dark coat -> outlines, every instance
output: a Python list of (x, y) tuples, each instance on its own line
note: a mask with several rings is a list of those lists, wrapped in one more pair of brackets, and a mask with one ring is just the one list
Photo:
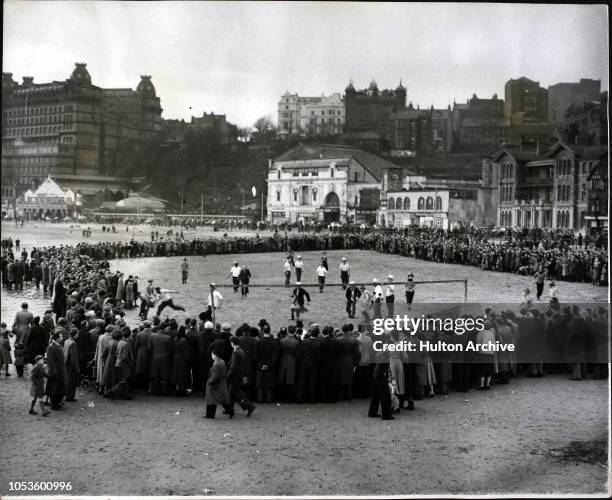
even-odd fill
[(349, 286), (346, 291), (345, 296), (347, 300), (357, 301), (361, 296), (361, 291), (355, 286)]
[(185, 337), (177, 337), (175, 341), (175, 347), (172, 368), (171, 379), (172, 383), (180, 387), (188, 387), (191, 383), (191, 350), (189, 340)]
[(585, 354), (587, 349), (588, 335), (588, 327), (586, 322), (581, 316), (575, 316), (568, 322), (568, 333), (565, 351), (567, 362), (572, 363), (580, 363), (585, 362)]
[(55, 286), (54, 294), (53, 299), (53, 306), (52, 308), (54, 313), (57, 317), (61, 317), (65, 316), (67, 307), (67, 299), (66, 295), (65, 288), (62, 282), (58, 282)]
[(353, 382), (354, 369), (359, 365), (360, 355), (359, 342), (355, 339), (345, 336), (341, 336), (337, 341), (336, 347), (337, 349), (337, 363), (338, 385), (343, 386), (350, 386)]
[(89, 331), (86, 327), (80, 329), (76, 341), (79, 359), (82, 367), (86, 365), (93, 357), (95, 352), (95, 348), (92, 344), (92, 339)]
[(278, 344), (276, 340), (271, 337), (263, 337), (254, 345), (254, 351), (257, 369), (257, 379), (256, 384), (259, 389), (269, 389), (274, 386), (276, 365), (278, 356)]
[(60, 396), (65, 394), (68, 381), (68, 375), (65, 364), (64, 353), (62, 347), (53, 342), (48, 347), (46, 353), (48, 377), (49, 379), (47, 384), (46, 393), (50, 396)]
[(102, 358), (104, 365), (102, 378), (102, 382), (105, 388), (109, 389), (117, 384), (120, 379), (120, 374), (116, 367), (118, 345), (119, 341), (115, 339), (111, 339), (109, 343), (106, 345), (102, 354)]
[(330, 336), (328, 337), (324, 337), (320, 339), (320, 355), (319, 362), (320, 360), (320, 365), (325, 367), (336, 366), (338, 358), (338, 340)]
[(32, 362), (37, 355), (44, 355), (49, 344), (49, 333), (47, 329), (39, 325), (34, 325), (30, 330), (30, 334), (27, 340), (28, 355)]
[(151, 353), (151, 361), (150, 378), (155, 379), (161, 378), (164, 379), (168, 379), (170, 372), (169, 362), (171, 353), (171, 343), (172, 341), (168, 335), (158, 332), (152, 332), (149, 343), (149, 349)]
[(311, 299), (308, 292), (302, 288), (295, 288), (292, 293), (292, 297), (294, 298), (294, 304), (295, 304), (301, 307), (304, 307), (306, 301), (306, 299), (309, 303)]
[(150, 342), (152, 333), (150, 329), (146, 328), (137, 334), (135, 348), (136, 352), (135, 359), (136, 359), (135, 366), (135, 374), (149, 374), (150, 370), (150, 350), (151, 344)]
[(297, 354), (301, 365), (315, 365), (319, 363), (320, 353), (319, 349), (320, 345), (318, 338), (306, 338), (301, 344)]
[(246, 376), (246, 356), (244, 350), (239, 347), (232, 352), (227, 378), (228, 378), (228, 384), (240, 387), (242, 384), (242, 378)]
[(296, 356), (301, 342), (293, 335), (288, 335), (280, 340), (280, 355), (278, 375), (278, 379), (279, 383), (284, 383), (288, 385), (295, 385), (296, 381), (297, 363)]
[(225, 363), (222, 359), (217, 359), (212, 365), (210, 369), (206, 386), (206, 405), (222, 405), (230, 403), (230, 396), (227, 385), (227, 371)]
[(216, 337), (214, 341), (209, 345), (208, 354), (208, 358), (211, 359), (211, 355), (213, 352), (217, 352), (219, 356), (223, 359), (226, 365), (230, 362), (232, 351), (231, 343), (229, 338), (222, 337)]
[(254, 349), (255, 344), (258, 342), (257, 338), (249, 335), (240, 338), (240, 348), (245, 352), (245, 358), (247, 383), (246, 385), (250, 387), (254, 387), (256, 383), (257, 371)]
[(32, 398), (39, 398), (43, 397), (44, 393), (45, 381), (45, 371), (44, 366), (37, 365), (36, 363), (31, 372), (31, 390), (30, 394)]

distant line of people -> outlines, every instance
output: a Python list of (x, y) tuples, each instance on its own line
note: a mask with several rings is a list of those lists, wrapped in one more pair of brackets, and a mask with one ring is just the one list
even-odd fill
[[(81, 243), (76, 246), (79, 252), (99, 260), (110, 259), (161, 256), (179, 256), (280, 251), (285, 252), (345, 249), (366, 249), (436, 262), (468, 265), (487, 270), (533, 275), (542, 268), (546, 278), (561, 281), (587, 282), (602, 286), (608, 285), (608, 250), (575, 246), (549, 240), (496, 243), (467, 234), (421, 229), (410, 232), (347, 233), (343, 234), (325, 233), (304, 233), (268, 236), (211, 238), (186, 240), (148, 241)], [(18, 258), (13, 251), (5, 248), (2, 257), (2, 277), (5, 288), (19, 286), (24, 282), (27, 273), (32, 274), (30, 280), (41, 281), (40, 273), (32, 258), (26, 267), (28, 254), (23, 250)], [(285, 262), (285, 276), (294, 269), (299, 282), (302, 271), (299, 261)], [(317, 270), (320, 281), (324, 282), (328, 268)]]

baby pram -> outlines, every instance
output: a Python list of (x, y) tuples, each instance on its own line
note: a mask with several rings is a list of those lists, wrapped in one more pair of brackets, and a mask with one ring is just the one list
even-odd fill
[(96, 371), (95, 360), (91, 360), (90, 362), (85, 365), (85, 370), (82, 371), (80, 375), (80, 384), (83, 389), (90, 391), (93, 389), (98, 390), (99, 385), (96, 381)]

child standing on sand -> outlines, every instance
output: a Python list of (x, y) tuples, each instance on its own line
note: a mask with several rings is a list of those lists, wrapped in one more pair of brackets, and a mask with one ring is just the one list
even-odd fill
[(19, 377), (23, 377), (24, 372), (25, 360), (27, 354), (27, 350), (24, 346), (22, 342), (17, 342), (14, 347), (14, 356), (15, 354), (14, 364), (16, 368), (18, 378)]
[(35, 363), (31, 373), (31, 395), (32, 399), (31, 406), (29, 413), (33, 415), (38, 415), (34, 408), (37, 400), (43, 416), (48, 416), (51, 412), (44, 408), (43, 400), (46, 372), (44, 364), (44, 357), (38, 354), (35, 358)]

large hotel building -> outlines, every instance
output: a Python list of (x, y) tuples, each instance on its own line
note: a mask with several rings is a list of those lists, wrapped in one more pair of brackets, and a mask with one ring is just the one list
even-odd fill
[(8, 202), (27, 189), (50, 176), (64, 187), (87, 196), (106, 189), (119, 190), (122, 182), (116, 174), (121, 168), (117, 153), (122, 144), (129, 141), (143, 141), (160, 130), (162, 109), (150, 76), (142, 76), (136, 90), (129, 88), (104, 89), (94, 85), (85, 64), (78, 62), (68, 80), (37, 84), (32, 77), (24, 77), (21, 84), (14, 81), (11, 73), (3, 73), (2, 80), (3, 117), (2, 124), (2, 193), (4, 202)]

